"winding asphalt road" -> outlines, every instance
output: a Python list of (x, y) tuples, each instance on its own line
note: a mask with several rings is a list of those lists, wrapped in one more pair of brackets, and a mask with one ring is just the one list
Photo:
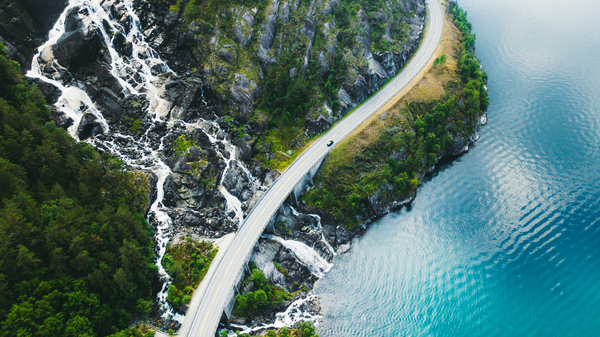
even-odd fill
[(246, 260), (258, 239), (275, 213), (296, 185), (314, 165), (332, 149), (326, 145), (331, 139), (337, 144), (399, 92), (422, 70), (434, 54), (442, 35), (443, 25), (443, 10), (438, 0), (426, 0), (428, 9), (428, 27), (420, 48), (410, 61), (397, 76), (371, 98), (358, 107), (354, 112), (338, 123), (329, 131), (315, 142), (310, 148), (306, 149), (278, 179), (256, 205), (249, 214), (221, 259), (217, 264), (210, 267), (215, 269), (204, 282), (208, 283), (199, 305), (189, 309), (178, 335), (188, 337), (214, 337), (225, 305)]

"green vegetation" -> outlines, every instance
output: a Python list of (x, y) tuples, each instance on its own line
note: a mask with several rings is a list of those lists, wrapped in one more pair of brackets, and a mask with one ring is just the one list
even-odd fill
[[(239, 138), (246, 136), (246, 124), (251, 124), (261, 131), (253, 136), (255, 147), (258, 151), (256, 158), (266, 167), (284, 169), (295, 157), (284, 154), (289, 150), (298, 150), (310, 141), (313, 135), (307, 134), (306, 119), (317, 119), (321, 113), (326, 115), (325, 103), (336, 115), (339, 111), (338, 91), (344, 82), (353, 83), (367, 65), (365, 60), (355, 57), (353, 49), (362, 48), (359, 37), (371, 35), (373, 51), (401, 51), (407, 39), (409, 26), (398, 22), (400, 16), (414, 16), (414, 12), (402, 13), (400, 3), (381, 0), (363, 0), (339, 1), (330, 15), (320, 17), (316, 25), (314, 41), (310, 41), (304, 34), (297, 35), (299, 30), (304, 29), (305, 21), (311, 5), (311, 1), (300, 1), (298, 9), (292, 12), (288, 23), (280, 19), (277, 24), (273, 50), (269, 52), (269, 56), (276, 59), (276, 63), (262, 66), (257, 54), (260, 42), (260, 27), (266, 23), (272, 2), (255, 0), (248, 1), (236, 0), (179, 0), (169, 8), (171, 12), (178, 12), (181, 17), (180, 31), (191, 32), (202, 42), (188, 44), (190, 54), (206, 76), (206, 86), (223, 104), (225, 114), (233, 117), (230, 130)], [(230, 90), (236, 74), (241, 74), (260, 88), (265, 88), (259, 97), (255, 97), (257, 105), (253, 113), (248, 115), (239, 112), (230, 97)], [(322, 71), (318, 61), (321, 51), (325, 56), (329, 70)], [(369, 23), (363, 23), (358, 14), (363, 9)], [(249, 38), (245, 46), (238, 42), (240, 34)], [(244, 20), (244, 16), (254, 18), (252, 27)], [(303, 64), (310, 44), (309, 64)], [(324, 28), (327, 22), (334, 23), (328, 29)], [(215, 37), (213, 45), (209, 43)]]
[(124, 119), (127, 124), (128, 125), (131, 132), (140, 134), (139, 133), (141, 132), (141, 120), (139, 119), (135, 119), (131, 117), (125, 116)]
[(173, 278), (173, 282), (169, 287), (167, 301), (172, 304), (175, 309), (180, 309), (182, 304), (189, 304), (193, 291), (200, 283), (206, 274), (212, 261), (216, 255), (218, 251), (209, 241), (196, 242), (187, 235), (185, 242), (174, 245), (167, 248), (167, 252), (164, 256), (162, 262), (165, 269)]
[[(487, 108), (489, 101), (483, 86), (488, 76), (480, 70), (480, 66), (474, 55), (474, 40), (466, 14), (456, 6), (453, 10), (454, 23), (461, 33), (460, 47), (455, 49), (452, 61), (456, 64), (455, 70), (449, 67), (436, 70), (437, 74), (450, 77), (443, 85), (443, 96), (426, 100), (408, 99), (403, 106), (395, 106), (396, 111), (386, 113), (363, 131), (332, 151), (315, 180), (315, 187), (301, 198), (309, 204), (325, 209), (350, 228), (375, 214), (374, 205), (390, 205), (393, 201), (405, 199), (414, 193), (419, 184), (418, 177), (435, 164), (442, 154), (450, 152), (456, 138), (467, 139), (473, 132), (480, 116)], [(434, 61), (434, 66), (446, 64), (446, 53)]]
[(178, 156), (182, 155), (187, 152), (187, 150), (191, 148), (192, 147), (198, 147), (194, 140), (190, 139), (188, 135), (182, 134), (173, 142), (173, 146)]
[[(300, 73), (303, 68), (303, 55), (306, 46), (297, 43), (286, 49), (282, 55), (278, 57), (278, 65), (270, 66), (265, 77), (265, 87), (273, 90), (265, 90), (260, 98), (255, 116), (267, 116), (270, 127), (266, 133), (259, 138), (256, 148), (260, 151), (256, 158), (270, 168), (283, 168), (292, 161), (281, 153), (291, 149), (299, 149), (311, 139), (305, 135), (306, 128), (304, 123), (307, 117), (318, 117), (318, 111), (326, 104), (335, 112), (341, 106), (336, 96), (342, 84), (346, 81), (351, 68), (356, 69), (364, 67), (364, 64), (359, 64), (351, 51), (358, 43), (356, 37), (364, 33), (358, 21), (358, 13), (362, 8), (369, 17), (376, 17), (375, 13), (385, 8), (386, 14), (398, 16), (399, 8), (388, 9), (384, 1), (343, 1), (336, 6), (332, 14), (339, 33), (337, 37), (338, 46), (335, 55), (328, 55), (329, 71), (323, 75), (317, 62), (320, 52), (333, 42), (317, 28), (316, 34), (307, 69), (304, 73)], [(406, 25), (391, 25), (393, 43), (383, 37), (386, 24), (373, 19), (371, 23), (374, 51), (400, 50), (406, 39)], [(292, 41), (296, 31), (292, 23), (286, 31), (284, 27), (283, 39)], [(299, 74), (290, 79), (289, 73), (294, 67)], [(295, 19), (303, 23), (303, 15)], [(274, 153), (275, 157), (269, 158), (268, 153)]]
[(143, 326), (139, 328), (132, 328), (123, 330), (109, 336), (107, 337), (154, 337), (155, 335), (154, 331), (149, 330), (144, 326)]
[(23, 79), (17, 63), (6, 58), (6, 49), (0, 44), (0, 234), (0, 336), (105, 336), (126, 327), (136, 311), (143, 316), (152, 310), (151, 282), (156, 276), (151, 231), (142, 214), (148, 201), (148, 183), (145, 174), (125, 172), (121, 162), (104, 154), (99, 154), (89, 144), (75, 142), (65, 131), (56, 127), (49, 117), (49, 112), (40, 90)]
[(287, 227), (287, 222), (284, 220), (280, 220), (275, 224), (275, 228), (280, 231), (286, 232), (290, 234), (292, 234), (292, 230), (291, 229)]
[(292, 298), (292, 294), (288, 293), (284, 288), (272, 286), (261, 270), (257, 269), (255, 265), (251, 265), (252, 274), (243, 281), (242, 286), (243, 289), (251, 283), (252, 285), (252, 290), (245, 294), (237, 294), (234, 310), (235, 315), (247, 317), (259, 311), (275, 305), (283, 303)]
[[(314, 325), (310, 321), (305, 321), (300, 324), (294, 329), (290, 329), (286, 327), (282, 328), (278, 330), (271, 330), (267, 332), (264, 336), (269, 337), (320, 337), (316, 332)], [(238, 334), (239, 337), (248, 337), (251, 335), (243, 334)], [(227, 333), (224, 329), (220, 336), (227, 336)]]
[(289, 277), (290, 276), (289, 271), (278, 263), (276, 262), (274, 262), (274, 264), (276, 268), (279, 272), (287, 277)]
[(435, 59), (432, 67), (435, 68), (438, 66), (443, 66), (446, 64), (447, 58), (445, 53), (442, 54), (442, 55)]
[[(218, 172), (212, 168), (207, 169), (209, 163), (206, 158), (207, 153), (201, 149), (188, 135), (182, 134), (172, 143), (177, 156), (186, 155), (186, 163), (189, 164), (191, 168), (185, 172), (194, 176), (198, 181), (201, 186), (208, 190), (215, 188)], [(193, 147), (197, 149), (200, 155), (199, 160), (190, 160), (189, 151)]]

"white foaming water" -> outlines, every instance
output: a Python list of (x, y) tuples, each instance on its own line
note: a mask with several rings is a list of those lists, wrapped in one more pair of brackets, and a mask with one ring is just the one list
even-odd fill
[(242, 209), (241, 208), (242, 205), (239, 199), (229, 193), (225, 187), (221, 186), (219, 190), (223, 195), (225, 198), (227, 202), (227, 211), (229, 212), (233, 210), (235, 214), (235, 216), (239, 221), (240, 226), (244, 219), (244, 214)]
[(334, 256), (338, 255), (337, 254), (334, 249), (330, 244), (325, 238), (323, 232), (321, 235), (321, 240), (327, 248), (332, 254)]
[(319, 215), (315, 214), (309, 214), (299, 213), (293, 206), (289, 205), (288, 206), (294, 216), (307, 215), (316, 219), (317, 220), (317, 224), (316, 228), (322, 228), (321, 219), (321, 218)]
[[(184, 123), (187, 128), (195, 128), (200, 127), (208, 138), (211, 143), (214, 144), (218, 142), (222, 143), (229, 154), (229, 158), (225, 157), (220, 151), (216, 151), (219, 156), (225, 161), (226, 167), (224, 170), (219, 183), (219, 190), (226, 200), (227, 206), (227, 212), (234, 211), (235, 215), (234, 220), (239, 220), (238, 225), (242, 225), (244, 218), (244, 214), (241, 201), (230, 193), (223, 185), (224, 180), (228, 170), (231, 168), (231, 163), (234, 162), (238, 165), (247, 176), (249, 181), (254, 184), (256, 183), (255, 179), (246, 167), (240, 162), (236, 160), (236, 147), (225, 139), (218, 139), (218, 135), (221, 130), (218, 123), (201, 119), (194, 124), (188, 123)], [(209, 132), (210, 130), (214, 131), (214, 135)], [(203, 98), (202, 101), (206, 104)]]
[[(147, 141), (148, 132), (153, 128), (150, 127), (142, 139), (146, 141), (138, 141), (130, 136), (118, 134), (113, 134), (112, 140), (102, 141), (93, 138), (88, 142), (97, 147), (102, 146), (106, 148), (113, 154), (133, 169), (145, 171), (150, 171), (156, 175), (157, 179), (157, 194), (156, 199), (150, 207), (150, 212), (154, 214), (154, 218), (156, 222), (156, 230), (155, 235), (157, 259), (155, 263), (158, 269), (160, 278), (164, 281), (161, 290), (157, 296), (160, 307), (163, 313), (162, 318), (172, 318), (182, 324), (184, 316), (175, 313), (166, 300), (168, 293), (168, 287), (172, 281), (162, 264), (162, 260), (166, 252), (166, 246), (172, 236), (172, 220), (166, 211), (163, 204), (164, 194), (164, 184), (171, 171), (169, 167), (160, 159), (158, 155), (163, 148), (163, 139), (161, 139), (159, 149), (155, 150), (151, 148)], [(139, 159), (135, 159), (122, 150), (134, 152), (141, 155)], [(127, 147), (117, 144), (118, 139), (127, 141)]]
[(225, 198), (227, 202), (227, 210), (228, 212), (233, 210), (235, 213), (240, 225), (243, 223), (244, 217), (244, 213), (241, 207), (241, 203), (239, 199), (229, 193), (228, 191), (223, 185), (224, 180), (227, 172), (231, 166), (231, 162), (235, 160), (235, 146), (226, 143), (226, 149), (228, 144), (232, 148), (229, 152), (229, 160), (225, 157), (219, 152), (218, 152), (225, 161), (226, 163), (226, 167), (222, 175), (220, 183), (219, 182), (220, 187), (219, 189)]
[(307, 297), (298, 299), (289, 305), (285, 312), (277, 313), (275, 322), (272, 324), (260, 326), (254, 328), (250, 328), (244, 325), (230, 324), (231, 326), (244, 330), (239, 333), (242, 334), (249, 334), (268, 329), (280, 329), (284, 327), (292, 327), (299, 322), (310, 321), (316, 326), (323, 317), (319, 315), (310, 313), (308, 310), (303, 310), (302, 307), (305, 303), (314, 299), (316, 297), (312, 294), (308, 294)]
[[(334, 249), (330, 244), (325, 238), (323, 233), (321, 233), (321, 240), (327, 249), (331, 252), (333, 256), (336, 256), (337, 254)], [(322, 228), (321, 219), (322, 218), (318, 215), (314, 214), (308, 214), (308, 215), (317, 219), (317, 228)], [(289, 205), (288, 206), (294, 216), (298, 216), (303, 215), (303, 213), (299, 213), (293, 206)]]
[(312, 274), (319, 278), (323, 277), (325, 273), (331, 269), (333, 265), (324, 259), (312, 248), (301, 242), (292, 240), (286, 240), (277, 236), (270, 236), (269, 238), (280, 243), (290, 250), (296, 259), (308, 267)]
[[(227, 212), (234, 211), (236, 217), (232, 220), (238, 219), (240, 225), (242, 224), (244, 217), (244, 213), (242, 209), (242, 204), (240, 200), (234, 196), (223, 186), (223, 182), (232, 162), (236, 162), (243, 170), (248, 171), (241, 163), (236, 161), (235, 157), (236, 151), (236, 147), (230, 144), (230, 142), (225, 139), (219, 140), (218, 135), (221, 130), (217, 122), (212, 122), (201, 119), (194, 124), (185, 123), (188, 128), (200, 126), (207, 137), (212, 144), (219, 142), (221, 142), (228, 151), (229, 155), (229, 158), (225, 157), (220, 151), (216, 151), (219, 156), (225, 161), (226, 165), (221, 177), (219, 184), (219, 190), (226, 200), (227, 206)], [(213, 135), (206, 129), (215, 131), (215, 135)], [(206, 104), (203, 98), (202, 101)]]
[[(85, 31), (94, 30), (99, 32), (110, 56), (109, 70), (121, 87), (121, 95), (143, 95), (149, 103), (148, 113), (153, 119), (153, 124), (138, 140), (131, 136), (112, 133), (106, 140), (88, 139), (87, 143), (106, 149), (121, 160), (132, 169), (155, 173), (157, 180), (157, 197), (150, 209), (156, 222), (155, 240), (157, 257), (156, 262), (160, 276), (164, 283), (157, 297), (164, 318), (171, 318), (182, 323), (184, 316), (175, 313), (166, 300), (168, 288), (171, 281), (161, 262), (166, 252), (166, 246), (172, 236), (172, 220), (169, 216), (163, 203), (164, 193), (164, 182), (171, 173), (170, 169), (160, 158), (159, 154), (163, 148), (163, 138), (158, 149), (152, 149), (148, 133), (157, 123), (163, 123), (171, 108), (172, 104), (160, 96), (164, 85), (164, 77), (153, 75), (153, 70), (157, 73), (172, 72), (145, 40), (139, 19), (133, 9), (132, 0), (111, 1), (89, 0), (70, 0), (68, 5), (59, 18), (50, 32), (48, 41), (39, 47), (33, 58), (31, 70), (27, 72), (27, 76), (51, 84), (61, 91), (55, 107), (74, 121), (68, 130), (72, 137), (79, 141), (78, 129), (84, 114), (92, 114), (102, 127), (104, 133), (109, 132), (109, 126), (100, 110), (87, 94), (83, 83), (71, 78), (66, 69), (54, 59), (52, 49), (66, 31), (67, 12), (77, 10), (82, 19)], [(220, 129), (217, 123), (201, 120), (202, 127), (212, 143), (221, 141), (230, 154), (223, 177), (235, 158), (235, 147), (225, 140), (219, 140), (217, 136)], [(226, 197), (228, 210), (234, 210), (241, 224), (243, 218), (241, 202), (221, 186), (220, 191)], [(120, 33), (131, 46), (131, 57), (121, 56), (114, 46), (115, 40)], [(126, 19), (120, 22), (111, 16), (112, 9), (125, 14)], [(252, 174), (239, 162), (237, 163), (253, 182)], [(210, 134), (211, 130), (216, 131), (214, 136)], [(68, 74), (64, 79), (61, 74)]]
[[(68, 71), (53, 59), (52, 47), (58, 42), (65, 32), (67, 13), (79, 7), (79, 13), (84, 17), (83, 23), (86, 31), (92, 30), (99, 31), (110, 54), (110, 71), (122, 88), (122, 94), (145, 94), (150, 104), (150, 111), (157, 122), (169, 112), (170, 103), (160, 97), (160, 91), (156, 84), (161, 83), (160, 78), (152, 74), (152, 68), (156, 67), (164, 72), (171, 72), (168, 66), (159, 58), (157, 53), (147, 44), (141, 31), (141, 25), (139, 19), (133, 10), (132, 1), (126, 0), (116, 3), (115, 8), (125, 11), (129, 19), (129, 25), (125, 27), (110, 16), (111, 1), (103, 7), (100, 1), (78, 0), (70, 0), (68, 5), (59, 18), (50, 32), (48, 41), (38, 48), (37, 52), (33, 57), (31, 70), (26, 73), (28, 77), (35, 78), (53, 85), (59, 89), (61, 93), (55, 106), (68, 117), (74, 120), (68, 130), (75, 139), (79, 139), (77, 133), (80, 122), (85, 113), (92, 113), (102, 126), (104, 132), (108, 132), (108, 125), (101, 113), (83, 89), (84, 85), (75, 80), (67, 84), (63, 83), (59, 70)], [(122, 34), (127, 42), (131, 44), (132, 50), (132, 56), (127, 58), (119, 55), (114, 45), (117, 33)]]
[(316, 219), (317, 221), (317, 228), (322, 228), (321, 219), (322, 218), (318, 215), (314, 214), (310, 214), (308, 215)]

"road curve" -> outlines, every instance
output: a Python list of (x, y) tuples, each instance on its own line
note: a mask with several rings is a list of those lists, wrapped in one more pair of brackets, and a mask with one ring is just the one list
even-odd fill
[(236, 280), (255, 244), (270, 220), (295, 186), (312, 167), (332, 149), (326, 145), (332, 139), (336, 145), (370, 116), (377, 111), (409, 83), (425, 66), (434, 54), (442, 35), (443, 25), (443, 10), (438, 0), (426, 0), (428, 9), (428, 26), (420, 48), (410, 61), (397, 76), (353, 112), (337, 124), (310, 147), (303, 152), (277, 180), (255, 206), (241, 226), (219, 263), (210, 267), (215, 269), (211, 277), (203, 282), (209, 282), (199, 304), (196, 308), (190, 308), (178, 336), (193, 337), (214, 337), (225, 305), (229, 294), (235, 285)]

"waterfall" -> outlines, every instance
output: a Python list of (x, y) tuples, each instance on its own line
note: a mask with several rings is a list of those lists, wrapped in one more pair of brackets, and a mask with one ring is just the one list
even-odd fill
[[(169, 167), (159, 158), (159, 154), (162, 150), (164, 145), (164, 137), (161, 139), (159, 148), (156, 150), (152, 149), (148, 143), (148, 134), (152, 127), (150, 127), (146, 132), (141, 141), (137, 141), (133, 137), (114, 133), (112, 139), (104, 141), (93, 139), (88, 141), (97, 148), (105, 148), (113, 155), (120, 159), (131, 168), (144, 171), (149, 171), (155, 174), (157, 178), (156, 193), (156, 199), (150, 207), (149, 218), (149, 222), (152, 223), (150, 217), (153, 216), (156, 224), (156, 229), (155, 236), (156, 246), (155, 250), (157, 257), (155, 263), (158, 269), (159, 277), (163, 280), (163, 284), (157, 297), (163, 318), (172, 318), (180, 323), (183, 322), (183, 316), (174, 312), (172, 308), (166, 300), (168, 293), (168, 288), (172, 280), (165, 270), (162, 264), (162, 260), (166, 252), (166, 247), (172, 236), (172, 220), (167, 213), (163, 204), (164, 194), (164, 184), (171, 171)], [(120, 139), (128, 140), (127, 147), (120, 146), (117, 142)], [(131, 151), (142, 155), (138, 158), (124, 151)]]
[(301, 242), (293, 240), (286, 240), (277, 236), (270, 236), (269, 238), (280, 243), (288, 249), (293, 254), (296, 259), (309, 268), (312, 274), (319, 278), (323, 277), (325, 273), (331, 269), (333, 265), (324, 259), (312, 248)]
[[(233, 162), (237, 164), (245, 174), (251, 184), (256, 184), (256, 181), (248, 169), (240, 162), (236, 158), (236, 147), (225, 139), (219, 139), (218, 134), (222, 131), (217, 122), (211, 122), (201, 119), (194, 124), (184, 123), (186, 127), (191, 128), (200, 127), (213, 145), (218, 142), (222, 143), (230, 156), (226, 157), (221, 151), (217, 150), (217, 154), (225, 161), (226, 165), (219, 182), (219, 190), (226, 200), (227, 206), (227, 212), (233, 211), (235, 214), (233, 221), (238, 220), (238, 225), (242, 225), (244, 218), (244, 212), (242, 209), (242, 202), (228, 191), (223, 184), (228, 170), (230, 169)], [(206, 130), (216, 130), (215, 135), (212, 134)], [(206, 105), (203, 97), (202, 102)]]
[(230, 169), (232, 161), (235, 161), (235, 146), (228, 144), (225, 145), (230, 145), (231, 149), (229, 152), (229, 158), (227, 158), (220, 152), (217, 153), (223, 158), (226, 163), (226, 167), (222, 175), (219, 185), (219, 190), (225, 198), (227, 202), (227, 210), (228, 212), (233, 210), (235, 213), (240, 225), (242, 224), (244, 217), (244, 213), (241, 207), (241, 203), (239, 199), (229, 193), (229, 192), (223, 185), (224, 180), (228, 170)]
[(321, 219), (321, 218), (319, 215), (315, 214), (309, 214), (299, 213), (293, 206), (289, 205), (288, 205), (293, 215), (297, 217), (302, 215), (306, 215), (316, 219), (317, 223), (316, 228), (322, 228)]
[(329, 252), (332, 253), (333, 256), (336, 256), (337, 254), (334, 249), (331, 245), (325, 238), (323, 233), (321, 233), (321, 240)]
[(284, 327), (293, 327), (296, 323), (306, 321), (311, 321), (314, 325), (318, 325), (318, 320), (323, 317), (319, 315), (313, 314), (307, 310), (303, 310), (303, 307), (306, 302), (312, 301), (315, 297), (312, 293), (307, 296), (296, 300), (289, 305), (285, 312), (277, 313), (275, 322), (272, 324), (260, 326), (254, 328), (250, 328), (244, 325), (230, 324), (233, 327), (243, 329), (239, 334), (250, 334), (259, 332), (268, 329), (280, 329)]
[[(155, 149), (156, 139), (151, 132), (158, 126), (165, 123), (173, 104), (161, 97), (164, 87), (165, 77), (159, 74), (174, 73), (145, 40), (139, 18), (134, 12), (132, 0), (103, 1), (99, 0), (70, 0), (68, 5), (48, 34), (48, 40), (37, 49), (32, 61), (32, 68), (27, 72), (27, 76), (55, 86), (60, 92), (55, 107), (74, 123), (67, 130), (73, 138), (79, 141), (78, 129), (84, 116), (91, 113), (102, 129), (105, 136), (85, 140), (97, 149), (104, 149), (119, 159), (131, 169), (154, 173), (157, 179), (157, 197), (149, 209), (148, 221), (155, 227), (156, 257), (156, 265), (163, 284), (157, 299), (163, 318), (183, 321), (183, 316), (175, 313), (166, 300), (168, 287), (172, 281), (162, 265), (167, 245), (173, 235), (173, 226), (172, 221), (163, 203), (165, 181), (172, 172), (161, 157), (164, 147), (165, 135), (159, 139), (160, 146)], [(71, 11), (77, 11), (86, 32), (93, 30), (97, 32), (107, 49), (110, 57), (107, 68), (120, 88), (119, 94), (123, 97), (134, 95), (148, 102), (147, 114), (151, 123), (147, 130), (138, 136), (124, 135), (111, 130), (99, 107), (86, 93), (84, 82), (75, 78), (54, 57), (53, 48), (66, 32), (67, 14)], [(230, 156), (226, 158), (221, 152), (217, 151), (227, 164), (221, 180), (219, 190), (227, 200), (227, 211), (234, 211), (236, 219), (242, 224), (244, 216), (242, 203), (223, 186), (223, 180), (233, 163), (237, 164), (246, 175), (252, 184), (257, 183), (247, 168), (236, 159), (236, 148), (225, 139), (219, 139), (220, 128), (217, 123), (200, 119), (195, 124), (183, 123), (187, 127), (199, 128), (206, 133), (211, 143), (222, 143)], [(115, 45), (118, 37), (124, 38), (125, 43), (131, 46), (130, 56), (120, 55)], [(115, 11), (122, 13), (120, 22), (112, 16)], [(203, 97), (202, 102), (207, 105)]]

